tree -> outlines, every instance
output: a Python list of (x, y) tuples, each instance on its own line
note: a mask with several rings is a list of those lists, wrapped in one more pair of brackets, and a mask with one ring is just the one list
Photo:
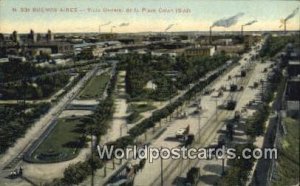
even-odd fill
[(1, 32), (0, 35), (0, 41), (4, 41), (4, 36)]

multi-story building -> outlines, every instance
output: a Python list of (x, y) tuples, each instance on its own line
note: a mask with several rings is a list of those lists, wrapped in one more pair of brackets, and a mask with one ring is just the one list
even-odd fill
[(215, 53), (215, 47), (213, 46), (194, 46), (196, 47), (188, 48), (184, 51), (184, 55), (188, 57), (201, 56), (213, 56)]
[(219, 39), (215, 40), (212, 42), (214, 46), (215, 45), (227, 45), (225, 46), (229, 45), (232, 45), (233, 43), (233, 39), (229, 38), (225, 38), (223, 39)]
[(288, 70), (288, 75), (289, 77), (293, 77), (300, 76), (300, 61), (289, 61), (288, 63), (287, 72)]
[(298, 112), (299, 114), (300, 108), (300, 77), (293, 77), (293, 78), (288, 80), (287, 83), (285, 93), (285, 105), (286, 109), (289, 114), (293, 114)]
[(216, 52), (218, 53), (225, 52), (226, 54), (233, 55), (239, 54), (243, 52), (245, 47), (244, 46), (243, 44), (238, 44), (234, 45), (224, 46), (220, 45), (216, 46)]
[(285, 99), (284, 97), (286, 110), (288, 114), (293, 115), (296, 113), (299, 113), (300, 109), (300, 63), (299, 58), (296, 57), (299, 56), (300, 51), (294, 51), (294, 47), (292, 45), (288, 47), (286, 56), (287, 57), (282, 59), (289, 59), (287, 68), (288, 78), (285, 90)]
[(52, 41), (54, 42), (40, 42), (28, 44), (27, 47), (30, 50), (35, 50), (37, 51), (42, 50), (40, 51), (45, 51), (45, 49), (48, 49), (49, 53), (51, 51), (52, 54), (58, 53), (69, 54), (73, 53), (73, 44), (72, 44), (65, 42), (58, 42)]

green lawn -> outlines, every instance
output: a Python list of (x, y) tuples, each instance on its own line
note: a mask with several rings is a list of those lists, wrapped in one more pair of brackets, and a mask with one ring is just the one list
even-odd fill
[(131, 114), (126, 117), (126, 120), (128, 124), (131, 124), (136, 122), (142, 118), (143, 117), (139, 114), (141, 113), (136, 112), (132, 112)]
[(299, 157), (299, 126), (299, 120), (297, 120), (289, 118), (285, 118), (284, 121), (287, 131), (287, 135), (283, 137), (283, 138), (279, 152), (277, 172), (277, 177), (275, 181), (274, 180), (274, 185), (279, 185), (277, 186), (286, 185), (295, 185), (300, 182), (299, 181), (299, 162), (300, 164)]
[(84, 88), (80, 93), (79, 95), (79, 99), (92, 99), (99, 98), (103, 93), (105, 89), (106, 85), (108, 82), (110, 78), (109, 74), (105, 73), (106, 74), (99, 75), (92, 77)]
[[(85, 143), (84, 144), (83, 138), (84, 130), (85, 126), (80, 120), (79, 118), (73, 118), (71, 119), (60, 119), (56, 122), (58, 122), (47, 138), (42, 142), (32, 155), (33, 161), (42, 162), (51, 162), (64, 161), (76, 157), (79, 151), (78, 149), (83, 147)], [(47, 156), (51, 154), (54, 156)], [(45, 158), (44, 154), (47, 154)]]
[(139, 113), (148, 111), (156, 109), (156, 107), (150, 104), (130, 104), (128, 108), (128, 112), (130, 112), (134, 111), (139, 112)]

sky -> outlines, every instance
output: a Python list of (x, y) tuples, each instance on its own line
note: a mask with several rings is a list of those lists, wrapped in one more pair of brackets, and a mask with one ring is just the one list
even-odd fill
[[(0, 0), (0, 33), (10, 33), (15, 30), (21, 33), (27, 33), (31, 28), (36, 32), (45, 32), (49, 29), (53, 32), (99, 32), (99, 25), (109, 24), (100, 27), (100, 32), (150, 32), (163, 32), (169, 26), (173, 24), (168, 31), (208, 31), (210, 26), (217, 20), (230, 17), (240, 13), (244, 13), (244, 15), (238, 18), (237, 23), (229, 27), (214, 27), (213, 30), (218, 31), (240, 31), (241, 25), (253, 20), (257, 20), (257, 22), (244, 28), (245, 31), (266, 30), (279, 30), (283, 28), (278, 28), (281, 24), (280, 20), (285, 18), (300, 6), (300, 1), (292, 0), (287, 1), (273, 0), (168, 0), (115, 0), (111, 1), (105, 0)], [(294, 17), (287, 21), (287, 30), (300, 30), (300, 11), (298, 11)], [(116, 9), (120, 12), (103, 11), (106, 9)], [(180, 12), (175, 10), (185, 10), (185, 12)], [(74, 10), (68, 13), (68, 9)]]

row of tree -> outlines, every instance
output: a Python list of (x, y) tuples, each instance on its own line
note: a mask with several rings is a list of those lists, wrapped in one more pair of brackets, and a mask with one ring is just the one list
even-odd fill
[(265, 88), (263, 89), (262, 98), (263, 104), (259, 105), (256, 111), (253, 115), (253, 116), (247, 119), (246, 124), (246, 134), (254, 138), (256, 137), (264, 134), (266, 122), (270, 112), (270, 108), (269, 104), (274, 98), (274, 93), (278, 88), (279, 84), (283, 77), (280, 70), (276, 68), (275, 69), (270, 77), (269, 75), (269, 81), (268, 86), (267, 88), (265, 84)]
[[(109, 124), (112, 117), (114, 108), (113, 93), (117, 79), (117, 72), (112, 77), (109, 84), (107, 91), (107, 98), (101, 101), (98, 105), (93, 115), (89, 117), (83, 118), (83, 122), (85, 125), (85, 130), (87, 135), (92, 135), (96, 137), (96, 145), (100, 142), (102, 136), (106, 134), (109, 127)], [(96, 147), (93, 147), (93, 153), (88, 159), (88, 160), (69, 165), (69, 166), (64, 172), (64, 177), (61, 179), (56, 179), (52, 182), (45, 185), (52, 186), (71, 185), (80, 183), (88, 177), (91, 173), (93, 171), (102, 167), (104, 162), (98, 155), (97, 150), (96, 152)]]
[[(126, 71), (126, 76), (125, 80), (126, 86), (126, 91), (131, 99), (138, 98), (148, 98), (156, 100), (164, 100), (168, 99), (176, 93), (178, 89), (184, 89), (191, 83), (196, 82), (200, 78), (204, 76), (207, 72), (212, 70), (224, 64), (225, 61), (229, 60), (229, 57), (223, 54), (218, 55), (211, 57), (201, 56), (189, 58), (183, 55), (175, 58), (165, 55), (158, 57), (152, 56), (148, 54), (140, 55), (137, 54), (121, 58), (121, 63)], [(144, 89), (148, 81), (152, 81), (156, 85), (156, 89)]]
[(153, 112), (152, 116), (146, 119), (145, 119), (138, 124), (132, 128), (130, 129), (129, 134), (134, 138), (144, 133), (148, 129), (154, 127), (155, 124), (164, 118), (168, 117), (169, 115), (175, 111), (175, 109), (182, 105), (185, 101), (189, 100), (198, 92), (204, 89), (204, 87), (218, 77), (222, 72), (222, 71), (219, 72), (209, 77), (206, 81), (202, 81), (197, 84), (197, 85), (190, 89), (183, 95), (175, 101), (169, 104), (165, 107), (159, 110)]
[(10, 62), (8, 63), (4, 63), (0, 64), (0, 83), (3, 83), (11, 81), (22, 80), (27, 78), (36, 76), (51, 72), (52, 72), (52, 69), (48, 68), (40, 67), (36, 66), (32, 63), (11, 62)]
[(298, 40), (299, 43), (299, 35), (294, 36), (276, 37), (269, 35), (266, 40), (260, 52), (260, 56), (263, 57), (272, 57), (276, 55), (279, 52), (289, 43), (294, 43)]
[(45, 74), (62, 70), (66, 70), (72, 68), (79, 68), (97, 63), (99, 63), (99, 60), (90, 60), (92, 61), (87, 61), (81, 62), (79, 61), (75, 63), (71, 63), (66, 65), (44, 66), (45, 67), (38, 66), (33, 63), (29, 62), (17, 62), (1, 63), (0, 66), (0, 83), (5, 83), (13, 81), (28, 79)]
[(33, 81), (31, 80), (26, 81), (25, 79), (22, 83), (17, 83), (15, 84), (2, 86), (0, 89), (1, 97), (1, 99), (38, 99), (47, 98), (57, 91), (65, 86), (69, 81), (70, 75), (67, 73), (60, 73), (50, 76), (43, 76)]
[(17, 139), (23, 136), (28, 128), (42, 115), (49, 111), (50, 105), (50, 103), (41, 103), (41, 104), (26, 106), (26, 112), (23, 112), (24, 107), (20, 105), (14, 106), (0, 106), (0, 124), (1, 122), (0, 129), (0, 154), (4, 153), (7, 149), (13, 145)]
[(235, 186), (246, 185), (249, 176), (253, 166), (255, 159), (252, 157), (248, 159), (242, 158), (243, 157), (242, 151), (247, 148), (247, 149), (251, 149), (252, 152), (255, 147), (252, 143), (248, 143), (246, 144), (239, 144), (235, 146), (236, 152), (236, 156), (241, 158), (236, 158), (232, 160), (228, 160), (230, 161), (227, 163), (231, 165), (230, 169), (225, 172), (225, 174), (220, 181), (219, 180), (220, 185), (227, 186)]
[[(283, 77), (279, 68), (281, 64), (277, 64), (277, 68), (274, 69), (272, 74), (269, 78), (269, 83), (268, 87), (263, 89), (262, 98), (263, 103), (260, 105), (258, 107), (254, 114), (246, 120), (246, 124), (245, 133), (253, 139), (261, 135), (264, 135), (266, 128), (266, 123), (270, 113), (271, 108), (269, 104), (273, 99), (275, 91), (278, 91), (280, 82), (281, 82)], [(223, 185), (227, 186), (236, 185), (245, 185), (249, 179), (249, 178), (255, 159), (251, 158), (249, 159), (241, 158), (237, 158), (228, 162), (233, 166), (225, 172), (225, 174), (219, 182)], [(248, 144), (242, 145), (237, 145), (236, 147), (237, 151), (237, 155), (241, 155), (241, 150), (247, 148), (253, 149), (256, 147), (252, 144), (254, 140), (250, 140)]]
[(224, 64), (224, 62), (228, 61), (230, 58), (222, 53), (222, 54), (211, 57), (206, 56), (200, 57), (187, 58), (184, 56), (177, 57), (174, 66), (174, 70), (180, 72), (178, 77), (177, 80), (176, 85), (179, 89), (183, 89), (188, 85), (196, 81), (200, 78), (204, 76), (207, 72), (217, 68), (218, 67)]

